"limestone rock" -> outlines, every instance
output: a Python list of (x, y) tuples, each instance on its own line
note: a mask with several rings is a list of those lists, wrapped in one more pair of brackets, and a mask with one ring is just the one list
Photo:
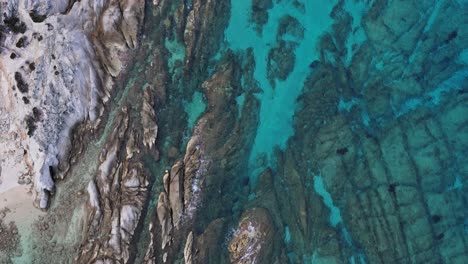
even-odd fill
[[(157, 210), (157, 215), (161, 229), (160, 240), (161, 238), (161, 249), (166, 250), (172, 250), (166, 248), (174, 242), (177, 246), (181, 241), (173, 241), (174, 237), (181, 237), (185, 231), (183, 228), (185, 222), (190, 221), (195, 210), (200, 190), (199, 183), (200, 171), (202, 162), (202, 157), (197, 136), (195, 136), (188, 142), (186, 153), (183, 160), (177, 161), (172, 167), (170, 171), (166, 171), (163, 177), (163, 184), (164, 190), (159, 195)], [(145, 258), (149, 261), (153, 258), (150, 254), (154, 250), (149, 248)], [(169, 252), (165, 251), (166, 257)], [(186, 256), (191, 260), (193, 257)], [(191, 253), (187, 250), (187, 254)]]
[(194, 204), (193, 197), (194, 193), (199, 193), (199, 182), (195, 182), (197, 174), (199, 170), (202, 163), (202, 155), (200, 146), (199, 137), (195, 135), (189, 141), (187, 145), (187, 149), (184, 158), (184, 162), (185, 166), (183, 186), (184, 186), (184, 205), (189, 211), (194, 209), (190, 207)]

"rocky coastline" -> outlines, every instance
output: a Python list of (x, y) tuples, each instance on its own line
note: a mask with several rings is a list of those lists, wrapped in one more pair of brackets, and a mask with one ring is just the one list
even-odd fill
[(0, 0), (0, 263), (239, 263), (465, 263), (468, 257), (467, 152), (468, 31), (468, 7), (466, 1), (316, 1), (254, 0), (250, 1), (182, 0), (106, 0), (100, 1)]

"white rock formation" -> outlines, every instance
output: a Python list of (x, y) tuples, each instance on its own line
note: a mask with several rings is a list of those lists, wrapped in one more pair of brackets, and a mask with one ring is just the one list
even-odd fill
[(79, 1), (53, 0), (0, 0), (0, 10), (3, 16), (0, 25), (0, 141), (1, 158), (0, 192), (15, 186), (19, 175), (34, 175), (36, 191), (40, 194), (38, 204), (42, 209), (47, 207), (49, 193), (54, 191), (54, 181), (52, 172), (56, 173), (58, 165), (65, 170), (58, 171), (57, 177), (63, 177), (67, 167), (66, 161), (70, 148), (70, 134), (74, 126), (83, 121), (92, 121), (96, 126), (103, 109), (102, 105), (108, 101), (113, 84), (113, 77), (119, 75), (125, 64), (125, 57), (130, 49), (136, 47), (138, 30), (143, 18), (144, 0), (85, 0)]

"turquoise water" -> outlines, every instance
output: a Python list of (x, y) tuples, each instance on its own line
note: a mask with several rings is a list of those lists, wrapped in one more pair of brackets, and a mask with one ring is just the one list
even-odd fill
[(322, 198), (325, 204), (328, 208), (330, 211), (330, 217), (329, 221), (332, 226), (335, 227), (343, 221), (341, 214), (340, 209), (333, 204), (333, 202), (332, 198), (330, 194), (326, 189), (324, 185), (323, 180), (321, 176), (314, 176), (314, 189)]
[[(162, 42), (168, 53), (166, 64), (171, 77), (168, 86), (169, 102), (161, 113), (161, 163), (155, 166), (160, 175), (176, 158), (168, 156), (164, 149), (174, 145), (180, 152), (178, 158), (183, 157), (186, 143), (201, 117), (207, 118), (207, 125), (199, 133), (204, 143), (204, 158), (209, 161), (206, 171), (199, 173), (202, 197), (192, 224), (195, 237), (214, 231), (210, 229), (212, 222), (223, 219), (225, 226), (217, 231), (218, 241), (213, 237), (212, 244), (198, 245), (201, 253), (205, 247), (221, 252), (198, 263), (230, 263), (227, 243), (233, 237), (242, 214), (252, 207), (265, 208), (271, 218), (272, 239), (265, 242), (273, 250), (258, 257), (260, 263), (468, 263), (468, 249), (466, 245), (468, 225), (467, 187), (468, 111), (468, 26), (468, 13), (466, 1), (398, 1), (358, 0), (340, 1), (232, 0), (224, 16), (207, 17), (206, 25), (212, 25), (202, 38), (206, 42), (195, 45), (207, 63), (198, 65), (192, 73), (183, 62), (187, 60), (184, 38), (164, 38)], [(232, 95), (218, 94), (226, 103), (214, 107), (208, 100), (213, 94), (202, 83), (222, 70), (221, 64), (228, 62), (233, 68), (233, 74), (228, 76), (232, 90), (216, 87)], [(154, 182), (151, 206), (155, 206), (160, 187), (160, 179)], [(209, 2), (219, 11), (226, 2)], [(181, 2), (174, 1), (170, 9), (173, 13)], [(146, 245), (143, 238), (138, 245)]]
[[(266, 167), (271, 165), (272, 152), (276, 146), (284, 149), (288, 139), (293, 133), (293, 115), (296, 109), (296, 100), (301, 92), (303, 84), (310, 70), (308, 65), (313, 61), (318, 59), (317, 44), (320, 36), (329, 29), (333, 21), (329, 15), (336, 1), (322, 1), (313, 3), (309, 1), (300, 1), (304, 6), (304, 10), (299, 10), (291, 1), (283, 1), (274, 5), (268, 12), (269, 18), (268, 22), (263, 28), (261, 34), (257, 33), (249, 18), (251, 1), (232, 1), (231, 19), (228, 27), (225, 32), (225, 37), (231, 49), (240, 50), (253, 49), (256, 64), (254, 76), (263, 92), (256, 96), (261, 102), (260, 123), (250, 157), (251, 176), (254, 182), (257, 174)], [(275, 88), (271, 87), (267, 75), (267, 60), (269, 48), (278, 45), (277, 30), (280, 19), (287, 14), (296, 18), (305, 29), (305, 38), (292, 40), (298, 44), (294, 51), (296, 58), (293, 71), (289, 75), (287, 79), (283, 81), (276, 80)], [(261, 154), (266, 154), (268, 162), (259, 166), (256, 161)]]
[(165, 41), (165, 46), (169, 52), (170, 53), (170, 57), (169, 57), (167, 62), (169, 69), (170, 72), (173, 73), (175, 68), (175, 65), (176, 61), (183, 61), (185, 57), (185, 49), (184, 45), (180, 43), (176, 40), (172, 40), (172, 41), (166, 38)]
[[(251, 48), (255, 61), (253, 76), (260, 90), (254, 94), (261, 104), (259, 122), (250, 153), (247, 172), (252, 187), (256, 185), (260, 173), (267, 167), (276, 170), (274, 191), (281, 202), (278, 210), (269, 203), (263, 204), (272, 211), (281, 210), (283, 246), (289, 263), (393, 263), (390, 254), (400, 254), (402, 263), (424, 263), (423, 257), (414, 252), (427, 237), (434, 237), (432, 244), (462, 243), (460, 238), (448, 237), (444, 233), (456, 232), (438, 225), (442, 217), (466, 227), (468, 208), (460, 203), (467, 174), (460, 166), (466, 159), (467, 130), (462, 115), (468, 114), (466, 92), (468, 80), (467, 56), (468, 38), (456, 24), (468, 24), (466, 2), (426, 1), (351, 1), (273, 1), (266, 11), (268, 18), (264, 25), (253, 25), (252, 1), (231, 1), (231, 17), (225, 33), (226, 46), (241, 55)], [(300, 217), (282, 206), (294, 208), (302, 199), (306, 202), (310, 228), (333, 227), (342, 254), (347, 257), (339, 262), (335, 256), (318, 253), (323, 244), (314, 244), (313, 236), (299, 227)], [(448, 199), (452, 205), (461, 208), (459, 221), (443, 213), (437, 199)], [(287, 65), (287, 56), (293, 56), (293, 68), (286, 72), (286, 78), (271, 78), (269, 67)], [(399, 180), (406, 177), (414, 178), (415, 186), (409, 187), (421, 200), (408, 200)], [(292, 30), (279, 34), (282, 19), (287, 15), (293, 17), (300, 26)], [(292, 55), (286, 50), (279, 52), (284, 57), (270, 64), (271, 51), (285, 44), (292, 45)], [(318, 200), (325, 209), (323, 215), (310, 215)], [(261, 197), (256, 190), (248, 195), (248, 201), (254, 202)], [(451, 253), (442, 246), (437, 246), (443, 260)], [(432, 137), (423, 137), (419, 129), (422, 123)], [(237, 97), (237, 104), (241, 109), (245, 99), (243, 95)], [(313, 224), (316, 218), (325, 219), (324, 226)], [(251, 84), (242, 82), (244, 91), (252, 90)], [(448, 192), (459, 198), (449, 199), (443, 192)], [(456, 259), (468, 260), (466, 248), (462, 256)], [(437, 151), (454, 148), (442, 155)], [(379, 245), (372, 251), (369, 242)], [(461, 141), (464, 147), (450, 145)], [(299, 177), (302, 186), (298, 186), (295, 177)], [(446, 198), (441, 198), (429, 191), (435, 192)], [(405, 254), (400, 247), (408, 248)], [(445, 169), (435, 164), (445, 164)], [(310, 183), (311, 172), (315, 175)]]
[(199, 92), (195, 92), (189, 102), (185, 102), (184, 107), (185, 111), (188, 115), (188, 128), (191, 130), (194, 126), (197, 120), (200, 116), (206, 109), (206, 103), (205, 103), (203, 98), (203, 94)]

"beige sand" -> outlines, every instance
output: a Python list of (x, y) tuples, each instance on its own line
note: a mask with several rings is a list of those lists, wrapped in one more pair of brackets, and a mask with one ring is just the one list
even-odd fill
[(10, 210), (6, 215), (3, 222), (8, 223), (12, 220), (17, 225), (20, 235), (24, 232), (25, 233), (29, 233), (29, 230), (34, 220), (39, 216), (45, 214), (33, 206), (33, 197), (30, 191), (31, 186), (17, 186), (7, 191), (0, 194), (0, 209), (7, 208)]

